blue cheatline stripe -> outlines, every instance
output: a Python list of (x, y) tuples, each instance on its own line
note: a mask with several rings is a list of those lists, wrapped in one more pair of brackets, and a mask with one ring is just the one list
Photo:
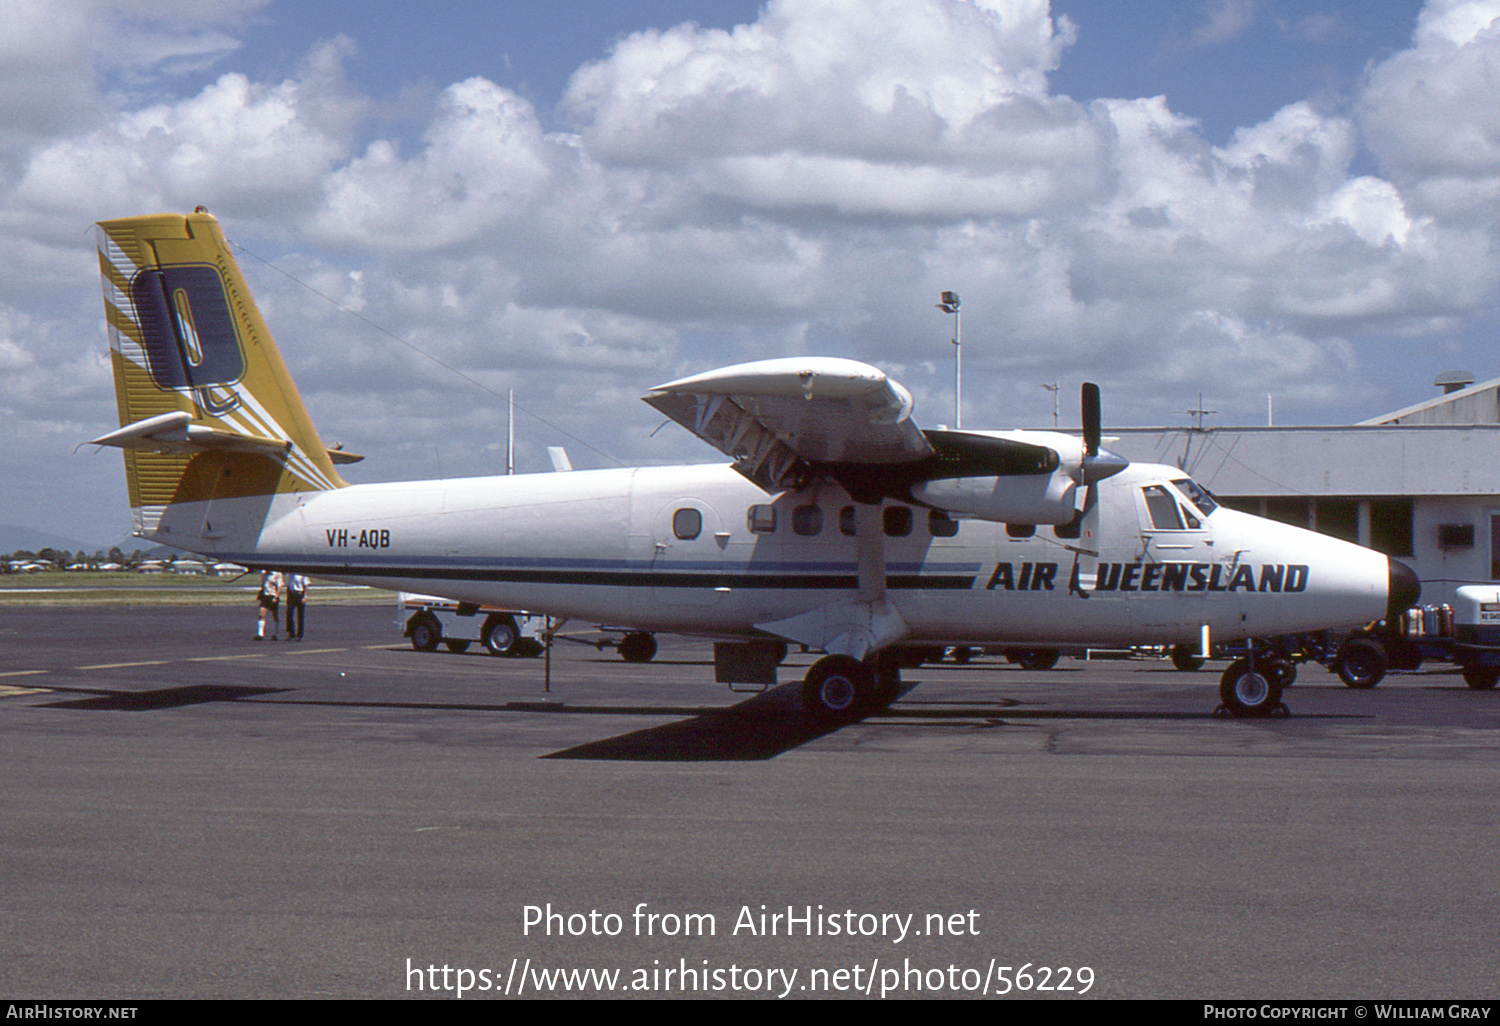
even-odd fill
[[(253, 568), (271, 568), (315, 575), (321, 573), (345, 577), (398, 578), (438, 582), (449, 581), (578, 585), (691, 589), (696, 588), (832, 590), (850, 590), (858, 586), (856, 573), (766, 572), (713, 571), (705, 572), (614, 569), (582, 569), (452, 566), (392, 566), (373, 562), (343, 563), (322, 557), (286, 556), (240, 554), (221, 557)], [(961, 590), (973, 587), (977, 576), (972, 570), (966, 573), (887, 573), (887, 587), (895, 589)]]

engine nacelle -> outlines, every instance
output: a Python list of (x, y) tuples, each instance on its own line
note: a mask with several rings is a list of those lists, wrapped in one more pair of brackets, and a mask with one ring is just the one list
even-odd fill
[(1037, 474), (948, 478), (919, 482), (910, 488), (911, 497), (918, 502), (948, 511), (991, 521), (1018, 524), (1067, 524), (1075, 517), (1077, 486), (1072, 476), (1062, 469), (1049, 474)]

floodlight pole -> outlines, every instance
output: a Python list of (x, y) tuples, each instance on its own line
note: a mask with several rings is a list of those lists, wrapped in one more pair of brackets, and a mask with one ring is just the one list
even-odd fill
[(1058, 383), (1040, 384), (1043, 389), (1049, 391), (1052, 395), (1054, 410), (1054, 427), (1056, 428), (1059, 423), (1059, 408), (1058, 395), (1060, 387)]
[(957, 292), (945, 291), (940, 294), (940, 303), (936, 306), (945, 312), (954, 314), (954, 336), (951, 341), (955, 348), (955, 379), (954, 424), (955, 430), (962, 428), (961, 398), (962, 378), (961, 341), (961, 317), (960, 310), (961, 300)]

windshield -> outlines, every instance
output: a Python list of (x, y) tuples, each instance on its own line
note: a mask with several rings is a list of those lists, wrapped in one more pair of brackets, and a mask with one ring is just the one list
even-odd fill
[(1197, 506), (1204, 515), (1211, 515), (1218, 507), (1218, 503), (1207, 489), (1188, 478), (1174, 479), (1171, 483)]

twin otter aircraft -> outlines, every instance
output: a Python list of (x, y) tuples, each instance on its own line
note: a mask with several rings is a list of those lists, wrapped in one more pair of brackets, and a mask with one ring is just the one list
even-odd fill
[[(201, 212), (102, 221), (97, 236), (121, 427), (93, 442), (123, 448), (136, 535), (217, 559), (590, 621), (713, 638), (719, 680), (768, 681), (788, 641), (826, 653), (808, 670), (802, 692), (808, 708), (831, 719), (855, 718), (895, 699), (902, 661), (939, 645), (1002, 645), (1024, 648), (1190, 644), (1360, 624), (1410, 606), (1419, 589), (1410, 569), (1368, 549), (1224, 508), (1175, 467), (1130, 464), (1101, 447), (1098, 389), (1084, 385), (1082, 439), (1053, 432), (921, 430), (913, 423), (911, 394), (873, 366), (830, 357), (772, 359), (703, 373), (652, 388), (645, 401), (732, 459), (733, 463), (378, 484), (347, 484), (336, 469), (361, 457), (324, 446), (214, 218)], [(1260, 714), (1280, 706), (1279, 669), (1240, 659), (1225, 673), (1220, 695), (1233, 713)]]

